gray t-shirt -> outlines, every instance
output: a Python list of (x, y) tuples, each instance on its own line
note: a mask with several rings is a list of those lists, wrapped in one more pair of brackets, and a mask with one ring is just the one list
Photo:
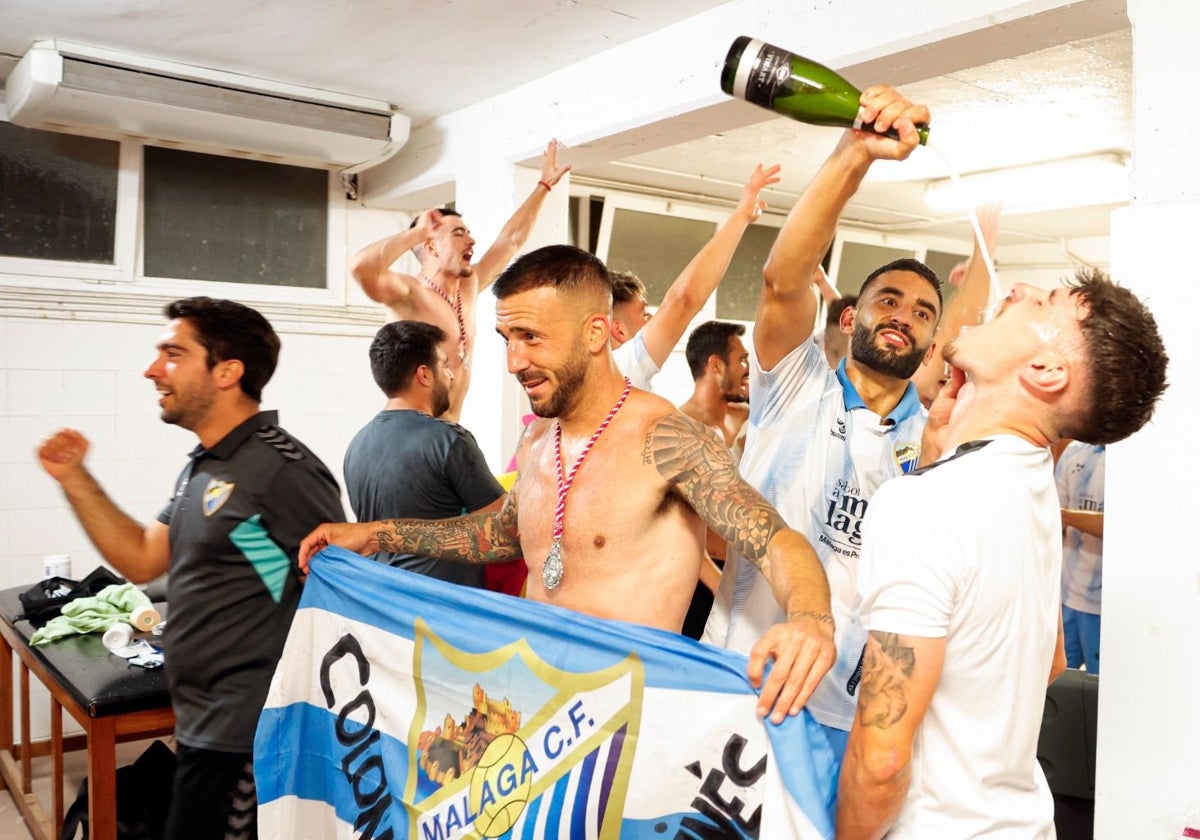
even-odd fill
[[(344, 474), (352, 509), (360, 522), (396, 518), (439, 519), (454, 517), (487, 506), (505, 494), (489, 468), (474, 438), (467, 429), (414, 410), (383, 410), (355, 435), (345, 453)], [(431, 577), (480, 588), (484, 585), (483, 566), (431, 558), (423, 555), (380, 552), (373, 559)]]

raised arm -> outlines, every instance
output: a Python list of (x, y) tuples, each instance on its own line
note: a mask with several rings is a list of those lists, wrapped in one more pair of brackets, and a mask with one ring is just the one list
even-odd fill
[(884, 836), (897, 817), (905, 801), (910, 782), (913, 738), (926, 713), (941, 675), (946, 649), (946, 638), (923, 638), (871, 630), (864, 653), (858, 708), (840, 773), (836, 819), (836, 840), (875, 840)]
[(435, 235), (439, 226), (443, 223), (443, 217), (436, 208), (422, 211), (415, 225), (394, 235), (366, 246), (353, 257), (350, 264), (351, 273), (371, 299), (388, 306), (402, 305), (408, 298), (417, 279), (409, 275), (392, 271), (391, 266), (407, 252)]
[(682, 337), (688, 326), (720, 283), (746, 230), (760, 215), (766, 204), (759, 197), (761, 191), (768, 186), (779, 182), (779, 165), (764, 169), (759, 163), (742, 191), (738, 206), (672, 284), (652, 317), (641, 329), (647, 351), (658, 367), (662, 367)]
[(928, 109), (913, 105), (891, 88), (879, 86), (865, 89), (860, 100), (864, 124), (873, 120), (880, 132), (895, 127), (901, 139), (894, 140), (873, 132), (848, 130), (788, 214), (764, 266), (764, 283), (757, 311), (753, 342), (761, 368), (769, 370), (812, 334), (818, 304), (812, 290), (812, 275), (834, 237), (838, 218), (861, 183), (874, 159), (905, 159), (918, 144), (919, 138), (914, 123), (928, 120)]
[(366, 556), (382, 551), (397, 553), (414, 553), (446, 560), (470, 563), (487, 563), (507, 561), (521, 556), (517, 523), (516, 484), (496, 511), (474, 513), (442, 520), (398, 519), (359, 523), (323, 523), (301, 541), (299, 556), (301, 570), (307, 574), (310, 558), (328, 545), (336, 545)]
[(540, 180), (529, 196), (517, 209), (502, 229), (496, 240), (475, 266), (480, 292), (487, 288), (508, 264), (528, 239), (546, 197), (550, 191), (570, 169), (570, 165), (560, 166), (557, 159), (558, 141), (551, 138), (544, 152)]
[(976, 210), (984, 242), (975, 237), (972, 257), (952, 270), (947, 282), (957, 288), (943, 312), (934, 336), (933, 352), (912, 378), (922, 399), (927, 405), (935, 398), (940, 387), (948, 378), (942, 351), (947, 343), (958, 336), (964, 326), (968, 327), (978, 325), (989, 303), (991, 280), (986, 261), (994, 258), (999, 232), (1000, 205), (987, 203)]
[(90, 539), (104, 558), (131, 582), (140, 583), (152, 580), (168, 570), (170, 550), (167, 526), (159, 522), (144, 527), (119, 509), (83, 464), (89, 445), (87, 439), (76, 430), (62, 429), (38, 446), (37, 455), (43, 467), (60, 485), (66, 498)]
[(840, 295), (836, 289), (829, 283), (828, 278), (822, 266), (818, 263), (813, 272), (813, 284), (817, 289), (821, 296), (822, 300), (826, 306), (831, 305), (839, 299)]
[[(701, 424), (676, 411), (656, 422), (648, 433), (642, 460), (655, 465), (660, 475), (680, 493), (713, 531), (717, 532), (763, 573), (788, 618), (785, 623), (771, 628), (751, 653), (747, 674), (753, 686), (761, 687), (758, 713), (780, 723), (786, 714), (797, 715), (835, 658), (829, 588), (826, 575), (817, 556), (803, 536), (787, 528), (781, 517), (758, 492), (740, 478), (728, 450)], [(764, 665), (773, 658), (774, 664), (769, 677), (763, 682)]]

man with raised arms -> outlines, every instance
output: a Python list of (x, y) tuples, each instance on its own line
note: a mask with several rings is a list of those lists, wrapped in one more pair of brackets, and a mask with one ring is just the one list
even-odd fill
[(639, 388), (649, 390), (653, 380), (682, 338), (688, 327), (721, 282), (746, 231), (760, 216), (767, 203), (759, 197), (762, 190), (779, 182), (780, 165), (765, 168), (759, 163), (744, 187), (737, 207), (672, 283), (654, 313), (650, 314), (646, 288), (641, 279), (631, 272), (612, 272), (613, 288), (612, 341), (617, 367)]
[[(766, 631), (750, 653), (749, 678), (761, 691), (758, 712), (778, 722), (799, 711), (834, 657), (828, 586), (817, 557), (803, 536), (787, 528), (775, 510), (739, 477), (728, 450), (710, 431), (658, 396), (633, 388), (614, 364), (610, 343), (611, 284), (605, 266), (596, 257), (570, 246), (548, 246), (521, 257), (496, 281), (497, 330), (505, 344), (508, 368), (520, 381), (538, 418), (528, 426), (518, 448), (518, 476), (501, 510), (437, 521), (403, 520), (322, 525), (305, 539), (301, 554), (305, 561), (327, 544), (339, 545), (361, 553), (404, 551), (481, 564), (524, 556), (529, 568), (526, 597), (599, 617), (633, 622), (679, 632), (703, 562), (706, 525), (729, 539), (769, 582), (785, 617)], [(775, 660), (768, 679), (762, 679), (768, 660)]]
[[(544, 152), (540, 181), (504, 226), (496, 240), (476, 264), (471, 262), (476, 244), (458, 211), (446, 208), (425, 210), (408, 229), (365, 247), (351, 260), (351, 272), (370, 298), (389, 307), (394, 320), (418, 320), (441, 327), (448, 336), (447, 350), (454, 378), (450, 407), (442, 418), (455, 423), (459, 418), (470, 377), (470, 366), (475, 344), (475, 316), (478, 293), (487, 288), (526, 242), (546, 196), (571, 167), (557, 164), (557, 141), (551, 139)], [(417, 277), (392, 270), (393, 264), (411, 249), (420, 265)]]

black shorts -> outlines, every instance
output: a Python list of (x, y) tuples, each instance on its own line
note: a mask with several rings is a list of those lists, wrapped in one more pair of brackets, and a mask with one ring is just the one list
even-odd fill
[(228, 753), (188, 747), (179, 743), (176, 752), (177, 762), (165, 836), (173, 840), (257, 840), (257, 800), (253, 772), (253, 758), (251, 753)]

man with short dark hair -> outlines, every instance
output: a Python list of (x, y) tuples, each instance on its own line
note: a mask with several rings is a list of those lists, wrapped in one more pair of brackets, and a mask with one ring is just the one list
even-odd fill
[(945, 455), (930, 467), (887, 483), (872, 500), (856, 582), (867, 639), (857, 711), (840, 777), (836, 836), (841, 840), (992, 836), (1002, 826), (1006, 837), (1054, 838), (1054, 804), (1036, 754), (1048, 680), (1065, 670), (1060, 621), (1061, 516), (1050, 447), (1065, 436), (1100, 445), (1123, 439), (1147, 423), (1166, 384), (1167, 357), (1153, 315), (1129, 292), (1096, 271), (1080, 272), (1075, 285), (1048, 291), (1017, 282), (995, 319), (961, 334), (945, 347), (952, 377), (932, 405), (924, 443), (928, 453)]
[[(476, 264), (471, 262), (476, 243), (458, 211), (447, 208), (424, 210), (408, 229), (364, 247), (351, 261), (351, 272), (369, 298), (387, 306), (395, 319), (417, 320), (438, 325), (446, 333), (450, 369), (455, 378), (447, 420), (458, 421), (470, 378), (470, 366), (475, 344), (475, 314), (478, 294), (488, 287), (524, 244), (532, 230), (545, 198), (571, 167), (557, 165), (557, 141), (551, 140), (544, 151), (540, 181), (506, 223), (495, 241)], [(416, 277), (392, 270), (392, 265), (411, 249), (421, 266)]]
[[(387, 399), (384, 409), (355, 435), (345, 453), (344, 475), (352, 509), (360, 522), (392, 518), (442, 519), (468, 512), (498, 511), (504, 494), (470, 431), (439, 418), (448, 407), (453, 380), (445, 351), (446, 335), (437, 325), (403, 320), (387, 324), (378, 331), (369, 350), (373, 377)], [(378, 561), (432, 577), (474, 587), (484, 586), (483, 567), (444, 561), (419, 553), (380, 552), (373, 556)]]
[(158, 389), (162, 421), (193, 431), (199, 440), (169, 502), (154, 523), (144, 527), (119, 509), (83, 465), (89, 441), (76, 430), (60, 430), (42, 443), (37, 453), (44, 468), (59, 484), (88, 535), (106, 561), (134, 583), (147, 582), (169, 571), (165, 664), (175, 717), (178, 761), (165, 837), (203, 840), (256, 836), (252, 748), (257, 721), (301, 592), (295, 555), (301, 538), (318, 522), (343, 513), (336, 481), (316, 456), (277, 425), (276, 412), (259, 410), (261, 391), (274, 373), (280, 342), (267, 320), (256, 311), (233, 301), (196, 297), (173, 302), (164, 309), (169, 322), (157, 345), (157, 357), (144, 373)]
[[(541, 248), (516, 260), (495, 284), (497, 331), (505, 343), (508, 367), (521, 383), (537, 418), (527, 428), (518, 446), (518, 476), (499, 511), (434, 522), (409, 519), (321, 525), (303, 542), (301, 563), (326, 545), (338, 545), (367, 555), (376, 551), (419, 551), (470, 563), (491, 563), (523, 556), (529, 568), (526, 597), (603, 618), (634, 622), (678, 633), (703, 562), (706, 524), (733, 544), (762, 573), (786, 611), (784, 620), (766, 631), (751, 652), (747, 675), (754, 686), (762, 686), (758, 711), (778, 722), (799, 710), (834, 656), (826, 579), (811, 548), (801, 535), (789, 529), (761, 496), (740, 479), (728, 451), (706, 429), (654, 394), (635, 389), (614, 365), (610, 343), (611, 287), (606, 266), (591, 254), (566, 245)], [(764, 678), (767, 661), (776, 663)]]
[(731, 428), (727, 421), (728, 408), (731, 403), (743, 403), (747, 396), (749, 373), (749, 355), (741, 339), (745, 332), (744, 325), (732, 322), (710, 321), (699, 325), (689, 336), (685, 350), (685, 356), (694, 381), (693, 395), (679, 407), (682, 412), (709, 427), (735, 455), (735, 461), (740, 454), (737, 436), (738, 428)]
[[(929, 120), (928, 109), (912, 104), (890, 87), (868, 87), (860, 99), (864, 123), (874, 122), (877, 130), (896, 129), (899, 140), (870, 131), (848, 130), (788, 214), (768, 257), (753, 333), (750, 385), (750, 429), (739, 469), (794, 528), (807, 535), (822, 560), (831, 586), (839, 658), (807, 705), (817, 721), (843, 733), (853, 724), (859, 664), (866, 636), (857, 619), (853, 574), (861, 544), (861, 523), (875, 490), (891, 477), (917, 467), (926, 414), (909, 379), (929, 353), (942, 306), (938, 276), (917, 259), (896, 260), (873, 271), (862, 284), (856, 305), (842, 312), (839, 324), (851, 339), (850, 353), (833, 371), (813, 337), (817, 308), (812, 279), (835, 233), (838, 217), (876, 159), (906, 159), (919, 142), (915, 124)], [(756, 569), (731, 549), (705, 632), (704, 641), (744, 652), (766, 628), (779, 621), (779, 609)], [(839, 754), (844, 741), (832, 745)]]

